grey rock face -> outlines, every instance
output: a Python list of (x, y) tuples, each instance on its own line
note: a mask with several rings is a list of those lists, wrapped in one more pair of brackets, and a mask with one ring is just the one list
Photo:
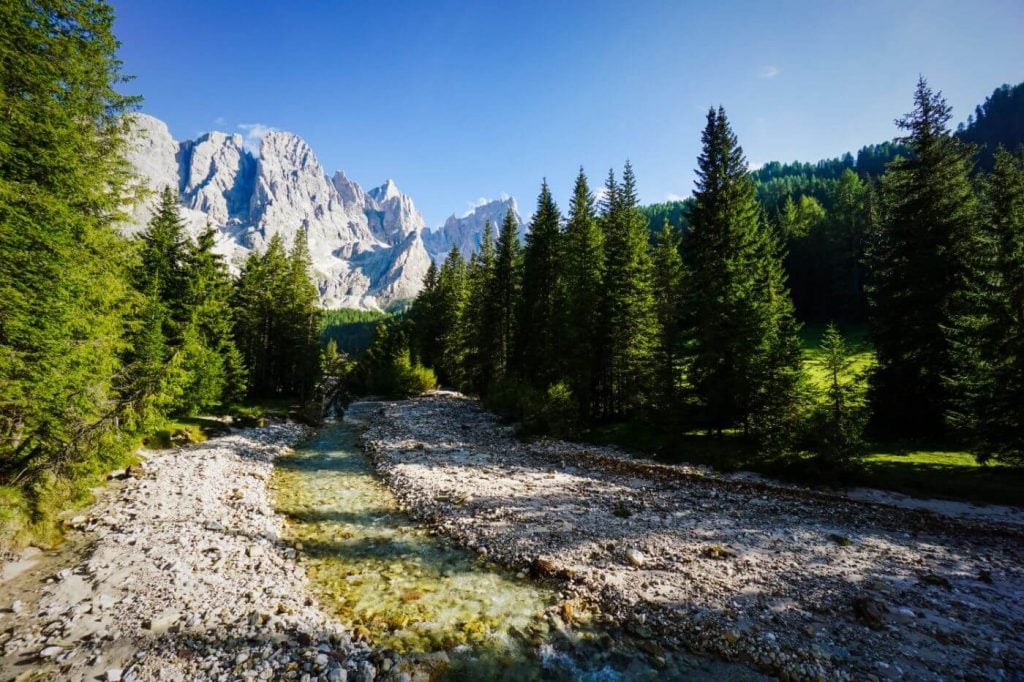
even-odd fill
[[(515, 198), (510, 197), (491, 201), (481, 205), (462, 217), (450, 216), (438, 231), (424, 233), (424, 243), (435, 263), (441, 264), (453, 246), (457, 246), (465, 258), (478, 250), (485, 226), (489, 222), (493, 226), (496, 238), (507, 212), (512, 211), (518, 224), (522, 227), (522, 220), (518, 212)], [(524, 235), (520, 231), (520, 239)]]
[(425, 222), (409, 196), (402, 194), (392, 179), (367, 192), (339, 171), (329, 178), (312, 150), (299, 136), (284, 132), (267, 133), (256, 156), (244, 147), (242, 136), (213, 132), (185, 142), (175, 142), (163, 121), (137, 113), (128, 158), (136, 170), (138, 185), (149, 193), (134, 207), (124, 233), (135, 234), (150, 220), (164, 186), (179, 192), (182, 217), (190, 233), (196, 237), (209, 223), (218, 231), (217, 248), (235, 272), (250, 252), (263, 249), (276, 233), (290, 246), (299, 230), (306, 231), (322, 302), (325, 307), (383, 308), (416, 295), (431, 261), (425, 242)]

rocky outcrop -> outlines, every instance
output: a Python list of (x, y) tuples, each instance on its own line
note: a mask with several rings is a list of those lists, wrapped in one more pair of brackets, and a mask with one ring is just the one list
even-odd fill
[(210, 224), (218, 231), (217, 248), (235, 272), (251, 251), (263, 249), (276, 233), (290, 246), (298, 230), (306, 231), (323, 306), (383, 309), (417, 295), (431, 260), (424, 240), (432, 237), (411, 198), (401, 192), (392, 179), (367, 192), (339, 171), (329, 178), (309, 144), (292, 133), (273, 131), (264, 135), (257, 154), (247, 150), (242, 137), (213, 131), (194, 140), (175, 141), (163, 121), (137, 113), (128, 158), (136, 170), (139, 185), (149, 194), (133, 208), (125, 233), (140, 231), (154, 213), (162, 188), (170, 187), (179, 193), (182, 218), (193, 237)]
[(488, 222), (493, 226), (496, 237), (507, 212), (511, 211), (521, 227), (523, 221), (519, 215), (515, 199), (510, 196), (479, 205), (472, 211), (460, 217), (451, 215), (439, 230), (424, 234), (425, 245), (435, 263), (441, 264), (453, 246), (457, 247), (466, 259), (479, 248), (485, 226)]

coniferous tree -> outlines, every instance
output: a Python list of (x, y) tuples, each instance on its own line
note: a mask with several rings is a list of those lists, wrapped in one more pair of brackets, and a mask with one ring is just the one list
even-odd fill
[(4, 110), (0, 127), (0, 483), (33, 486), (33, 501), (44, 495), (51, 483), (86, 461), (113, 461), (125, 449), (118, 435), (122, 390), (122, 355), (127, 347), (123, 320), (137, 300), (128, 282), (128, 257), (131, 250), (113, 228), (126, 198), (129, 167), (124, 158), (129, 112), (137, 100), (117, 92), (123, 80), (113, 29), (114, 10), (100, 1), (58, 1), (43, 3), (7, 2), (0, 13), (0, 88)]
[(603, 340), (606, 333), (606, 323), (603, 315), (604, 291), (604, 242), (595, 211), (595, 200), (589, 188), (586, 176), (581, 168), (576, 180), (563, 242), (559, 308), (561, 315), (561, 366), (585, 418), (593, 419), (599, 415), (600, 381), (604, 356)]
[(538, 199), (537, 208), (528, 231), (523, 256), (522, 288), (516, 339), (518, 372), (529, 383), (543, 390), (557, 378), (558, 300), (560, 269), (561, 216), (544, 179)]
[(459, 387), (463, 384), (465, 352), (463, 341), (464, 337), (462, 329), (467, 295), (466, 281), (467, 275), (465, 262), (457, 246), (453, 246), (439, 272), (434, 302), (433, 312), (438, 324), (439, 335), (437, 340), (440, 352), (436, 368), (441, 381)]
[(941, 94), (933, 92), (922, 77), (916, 87), (914, 111), (896, 122), (908, 135), (901, 140), (909, 144), (912, 154), (891, 162), (881, 183), (885, 208), (882, 225), (871, 245), (871, 320), (878, 361), (869, 383), (874, 425), (886, 435), (937, 436), (943, 433), (944, 417), (950, 405), (945, 379), (954, 373), (949, 334), (970, 269), (971, 253), (977, 227), (978, 202), (970, 181), (973, 149), (952, 136), (947, 126), (952, 113)]
[(410, 324), (410, 350), (414, 361), (429, 367), (437, 367), (441, 352), (438, 339), (440, 338), (439, 319), (435, 312), (435, 303), (438, 280), (438, 267), (432, 260), (424, 277), (422, 288), (409, 312)]
[(301, 232), (290, 254), (286, 251), (280, 234), (273, 234), (264, 253), (254, 252), (247, 258), (235, 287), (234, 298), (236, 343), (244, 358), (248, 369), (250, 393), (257, 397), (291, 396), (306, 399), (317, 382), (319, 366), (319, 306), (317, 289), (310, 279), (310, 258)]
[(285, 383), (289, 392), (303, 399), (310, 396), (319, 379), (320, 353), (319, 337), (321, 309), (318, 290), (312, 278), (312, 262), (309, 250), (306, 229), (300, 229), (296, 234), (288, 259), (286, 279), (284, 286), (286, 317), (283, 342), (289, 358), (287, 363)]
[(761, 219), (744, 155), (722, 109), (709, 111), (703, 137), (687, 250), (690, 274), (685, 306), (686, 380), (705, 427), (717, 432), (737, 425), (764, 442), (778, 445), (785, 437), (794, 418), (799, 372), (799, 349), (796, 324), (785, 283), (777, 239)]
[(141, 243), (139, 264), (136, 270), (136, 287), (143, 292), (149, 292), (155, 285), (155, 291), (166, 308), (165, 331), (169, 339), (176, 339), (180, 335), (187, 316), (185, 299), (187, 288), (186, 256), (189, 248), (189, 239), (179, 212), (177, 194), (169, 187), (162, 190), (159, 206), (146, 228), (138, 237)]
[(522, 278), (522, 259), (518, 233), (518, 223), (512, 211), (507, 211), (503, 220), (496, 249), (494, 273), (489, 296), (489, 305), (494, 322), (496, 344), (493, 350), (494, 356), (494, 376), (496, 380), (504, 379), (510, 373), (516, 330), (517, 308), (521, 292)]
[(1024, 148), (1017, 157), (1001, 149), (994, 156), (994, 169), (986, 184), (986, 220), (971, 246), (979, 262), (971, 277), (964, 302), (951, 330), (954, 371), (949, 381), (952, 405), (948, 416), (950, 424), (982, 462), (994, 457), (1018, 465), (1024, 465), (1024, 299)]
[(487, 221), (482, 235), (479, 252), (473, 254), (467, 272), (467, 291), (463, 330), (463, 346), (465, 350), (465, 379), (469, 389), (482, 394), (486, 392), (493, 378), (493, 348), (497, 345), (493, 315), (488, 298), (495, 272), (496, 261), (493, 226)]
[(605, 285), (608, 340), (608, 405), (611, 416), (624, 416), (647, 404), (650, 400), (657, 321), (653, 291), (653, 277), (646, 218), (639, 209), (634, 176), (631, 165), (626, 162), (622, 183), (615, 186), (613, 174), (609, 178), (610, 185), (605, 198), (607, 208), (603, 220), (605, 247)]
[(654, 251), (654, 285), (656, 300), (658, 324), (655, 370), (655, 395), (657, 408), (664, 414), (670, 417), (678, 402), (678, 391), (681, 374), (681, 326), (685, 273), (679, 249), (679, 242), (666, 217)]
[(850, 376), (852, 362), (845, 342), (836, 325), (829, 323), (821, 340), (822, 362), (827, 378), (825, 401), (820, 405), (813, 419), (813, 447), (821, 458), (840, 465), (861, 454), (864, 448), (863, 435), (865, 420), (862, 395), (858, 388), (857, 377)]

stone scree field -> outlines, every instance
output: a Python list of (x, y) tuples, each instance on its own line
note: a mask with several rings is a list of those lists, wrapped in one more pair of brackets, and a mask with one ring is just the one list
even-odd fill
[(789, 679), (1024, 679), (1024, 528), (1008, 523), (945, 516), (781, 485), (711, 475), (701, 470), (635, 460), (616, 450), (550, 440), (523, 443), (472, 400), (453, 394), (438, 394), (411, 401), (355, 404), (349, 414), (367, 425), (362, 438), (376, 468), (409, 511), (440, 533), (500, 563), (561, 580), (565, 598), (598, 604), (608, 617), (659, 642), (722, 655)]

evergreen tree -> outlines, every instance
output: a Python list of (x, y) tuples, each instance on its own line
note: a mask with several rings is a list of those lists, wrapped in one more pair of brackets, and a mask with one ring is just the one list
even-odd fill
[(576, 180), (565, 232), (561, 257), (563, 275), (560, 281), (561, 345), (562, 370), (567, 377), (572, 394), (576, 397), (585, 418), (593, 419), (599, 415), (600, 381), (604, 356), (603, 340), (607, 329), (604, 314), (604, 242), (595, 211), (595, 200), (589, 188), (586, 175), (581, 167)]
[(610, 174), (606, 197), (606, 212), (603, 218), (605, 241), (605, 285), (608, 340), (608, 406), (611, 416), (623, 416), (649, 403), (657, 322), (652, 281), (653, 276), (648, 241), (647, 221), (639, 209), (634, 176), (631, 165), (626, 162), (621, 185), (614, 185), (614, 176)]
[(113, 461), (125, 450), (118, 437), (122, 382), (121, 361), (127, 345), (123, 320), (136, 300), (127, 276), (130, 248), (113, 228), (127, 197), (128, 165), (124, 158), (129, 112), (137, 100), (117, 92), (123, 80), (113, 29), (114, 12), (107, 4), (90, 0), (56, 0), (44, 3), (6, 1), (0, 14), (0, 89), (4, 109), (0, 125), (0, 483), (30, 486), (40, 496), (53, 481), (86, 462)]
[(248, 369), (250, 393), (257, 397), (290, 396), (306, 399), (317, 382), (319, 363), (319, 322), (320, 314), (317, 289), (310, 279), (308, 249), (301, 234), (289, 255), (279, 234), (271, 236), (265, 253), (253, 252), (248, 258), (236, 283), (234, 295), (236, 343), (244, 358)]
[(487, 221), (481, 238), (480, 251), (472, 255), (467, 274), (467, 286), (466, 303), (463, 327), (463, 346), (465, 350), (465, 379), (469, 389), (482, 394), (486, 392), (493, 378), (493, 349), (497, 344), (494, 321), (488, 297), (494, 277), (496, 261), (493, 226)]
[(432, 260), (424, 277), (423, 285), (409, 313), (410, 323), (410, 350), (414, 361), (429, 367), (437, 367), (441, 354), (439, 340), (441, 333), (439, 327), (439, 319), (435, 312), (435, 303), (438, 280), (438, 268)]
[(538, 388), (544, 389), (557, 378), (558, 298), (560, 274), (560, 228), (561, 216), (544, 179), (539, 196), (536, 211), (533, 217), (523, 253), (522, 290), (516, 339), (519, 372), (526, 381)]
[(878, 361), (869, 383), (874, 425), (884, 434), (909, 436), (939, 436), (943, 431), (944, 416), (950, 406), (945, 378), (954, 374), (949, 335), (969, 270), (977, 224), (978, 204), (970, 179), (973, 149), (952, 136), (949, 131), (950, 109), (940, 94), (932, 91), (922, 77), (915, 92), (915, 110), (896, 123), (909, 134), (901, 140), (909, 144), (913, 154), (891, 162), (881, 183), (885, 208), (882, 227), (871, 246), (871, 320)]
[(994, 457), (1018, 465), (1024, 465), (1024, 299), (1024, 148), (1017, 157), (1001, 149), (995, 153), (993, 172), (987, 183), (987, 220), (971, 246), (979, 261), (965, 296), (965, 303), (952, 328), (954, 371), (950, 383), (952, 402), (949, 420), (956, 432), (972, 449), (981, 462)]
[(494, 357), (494, 379), (501, 380), (511, 372), (511, 363), (516, 331), (517, 307), (520, 297), (522, 281), (522, 258), (518, 234), (518, 223), (511, 210), (505, 213), (496, 248), (494, 272), (489, 297), (489, 306), (493, 315), (496, 345), (493, 349)]
[(790, 432), (796, 409), (800, 356), (795, 323), (776, 237), (762, 222), (746, 160), (722, 108), (708, 113), (690, 222), (692, 227), (687, 244), (690, 275), (685, 307), (686, 366), (687, 384), (706, 427), (717, 432), (736, 425), (768, 445), (781, 446)]
[(289, 255), (283, 300), (286, 306), (283, 336), (288, 358), (285, 377), (286, 391), (303, 399), (310, 397), (319, 380), (320, 354), (319, 340), (321, 311), (319, 292), (312, 278), (312, 262), (308, 246), (308, 237), (305, 229), (298, 229)]
[(656, 350), (655, 391), (657, 406), (662, 413), (670, 416), (678, 402), (678, 391), (681, 374), (681, 326), (685, 273), (679, 249), (679, 242), (666, 217), (654, 252), (654, 279), (658, 324), (658, 334)]
[(169, 339), (179, 339), (186, 317), (186, 300), (188, 273), (186, 269), (186, 256), (189, 245), (189, 239), (179, 212), (177, 193), (168, 187), (162, 191), (158, 208), (144, 231), (139, 236), (140, 244), (140, 261), (136, 269), (135, 285), (141, 292), (149, 292), (153, 287), (166, 308), (165, 333)]
[(438, 324), (439, 336), (437, 340), (440, 350), (438, 363), (435, 367), (441, 381), (460, 387), (464, 382), (465, 354), (462, 328), (467, 295), (466, 282), (467, 275), (465, 262), (457, 246), (453, 246), (440, 270), (435, 295), (433, 312)]
[(821, 458), (837, 464), (842, 464), (861, 454), (864, 448), (863, 433), (865, 422), (862, 397), (857, 387), (857, 377), (849, 376), (852, 363), (844, 340), (835, 324), (829, 324), (821, 340), (822, 364), (827, 376), (828, 384), (824, 403), (819, 407), (814, 417), (813, 434), (813, 446)]

